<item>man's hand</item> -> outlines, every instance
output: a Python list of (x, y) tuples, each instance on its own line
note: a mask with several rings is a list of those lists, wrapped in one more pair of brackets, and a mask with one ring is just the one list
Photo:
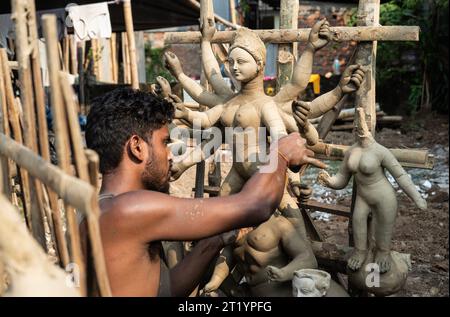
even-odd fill
[(362, 66), (357, 64), (355, 65), (351, 65), (345, 69), (345, 70), (342, 75), (338, 85), (341, 90), (344, 94), (352, 92), (358, 90), (364, 78), (365, 73), (364, 72), (361, 67)]
[(314, 158), (314, 152), (306, 148), (306, 140), (299, 135), (301, 134), (294, 132), (280, 139), (275, 143), (273, 145), (275, 149), (278, 145), (278, 150), (282, 155), (288, 159), (288, 163), (289, 167), (298, 167), (305, 164), (311, 164), (319, 168), (323, 169), (327, 167), (324, 163)]
[(202, 35), (202, 40), (205, 41), (211, 41), (216, 31), (214, 19), (215, 18), (207, 17), (200, 21), (200, 28)]
[(178, 77), (183, 71), (181, 65), (181, 64), (178, 58), (173, 52), (168, 51), (164, 53), (165, 61), (165, 66), (175, 78), (179, 78)]
[(310, 32), (309, 38), (308, 41), (308, 46), (312, 48), (316, 51), (327, 45), (331, 37), (331, 34), (328, 21), (325, 19), (323, 19), (315, 23)]

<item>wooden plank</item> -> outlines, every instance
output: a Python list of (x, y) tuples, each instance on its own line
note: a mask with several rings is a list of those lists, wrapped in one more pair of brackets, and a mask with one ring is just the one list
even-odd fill
[(335, 204), (328, 204), (319, 202), (312, 200), (308, 200), (307, 202), (302, 204), (302, 206), (313, 211), (319, 211), (345, 217), (350, 217), (350, 209), (349, 207), (345, 207), (341, 205)]
[[(332, 36), (331, 40), (336, 42), (353, 41), (418, 41), (420, 28), (417, 26), (358, 26), (356, 27), (331, 27)], [(254, 30), (265, 43), (280, 43), (307, 42), (311, 28), (302, 28), (304, 29), (288, 30), (271, 29), (259, 30)], [(188, 31), (186, 32), (166, 32), (164, 35), (165, 44), (187, 44), (200, 43), (202, 34), (198, 31)], [(220, 31), (215, 33), (211, 43), (230, 43), (234, 37), (235, 31)]]

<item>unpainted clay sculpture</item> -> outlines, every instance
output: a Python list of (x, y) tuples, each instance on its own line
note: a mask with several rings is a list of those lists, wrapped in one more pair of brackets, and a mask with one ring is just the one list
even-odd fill
[(345, 290), (342, 286), (337, 283), (331, 278), (330, 274), (324, 271), (315, 269), (302, 269), (294, 272), (294, 276), (292, 280), (292, 285), (293, 297), (349, 297), (348, 293)]
[(404, 286), (407, 279), (408, 273), (411, 269), (411, 262), (409, 254), (399, 253), (395, 251), (390, 251), (391, 267), (389, 271), (385, 273), (378, 272), (373, 265), (374, 259), (374, 248), (369, 248), (368, 254), (361, 268), (355, 271), (348, 269), (348, 281), (352, 286), (354, 288), (374, 294), (376, 296), (388, 296), (399, 292)]
[(295, 271), (293, 279), (292, 278), (293, 297), (324, 297), (330, 287), (331, 276), (327, 272), (315, 269), (300, 269), (302, 270)]
[(388, 272), (392, 266), (391, 249), (391, 240), (397, 212), (397, 202), (396, 193), (385, 174), (385, 169), (392, 175), (400, 187), (414, 202), (422, 210), (426, 210), (427, 206), (426, 202), (420, 195), (410, 177), (389, 150), (375, 141), (366, 124), (364, 109), (358, 107), (357, 112), (358, 116), (356, 132), (357, 142), (349, 148), (344, 157), (338, 173), (332, 177), (325, 171), (320, 172), (317, 179), (324, 186), (335, 189), (344, 189), (353, 174), (356, 184), (356, 199), (352, 222), (355, 247), (354, 251), (347, 263), (349, 268), (355, 271), (361, 268), (368, 255), (368, 216), (372, 213), (374, 224), (374, 238), (375, 248), (374, 261), (379, 267), (381, 273)]
[[(212, 19), (206, 18), (202, 23), (202, 54), (205, 73), (214, 90), (219, 94), (215, 95), (208, 94), (208, 98), (213, 96), (215, 106), (204, 112), (192, 111), (178, 103), (175, 118), (186, 120), (192, 123), (197, 120), (203, 129), (211, 127), (220, 121), (223, 126), (246, 129), (250, 128), (254, 131), (258, 131), (260, 127), (266, 127), (270, 133), (272, 143), (287, 133), (285, 125), (280, 115), (276, 101), (279, 99), (289, 103), (307, 86), (311, 72), (313, 53), (328, 43), (329, 33), (328, 23), (324, 20), (316, 23), (311, 32), (308, 47), (296, 65), (291, 83), (287, 84), (275, 97), (267, 96), (264, 92), (263, 80), (266, 52), (265, 45), (255, 33), (248, 29), (242, 27), (237, 31), (229, 50), (229, 62), (233, 71), (233, 75), (241, 84), (241, 90), (235, 95), (221, 77), (219, 66), (213, 54), (210, 41), (216, 30)], [(258, 132), (255, 138), (246, 138), (244, 133), (237, 132), (234, 136), (232, 145), (234, 154), (241, 155), (239, 159), (233, 158), (233, 164), (231, 170), (221, 186), (220, 196), (230, 195), (239, 191), (252, 174), (256, 172), (262, 163), (260, 150)], [(304, 245), (312, 256), (312, 251), (307, 238), (305, 226), (298, 206), (285, 187), (285, 192), (279, 208), (281, 212), (289, 216), (304, 239)], [(295, 126), (295, 120), (291, 117)]]
[[(245, 295), (266, 297), (291, 296), (292, 292), (292, 286), (291, 281), (295, 271), (305, 268), (317, 268), (317, 263), (309, 243), (296, 228), (296, 224), (277, 210), (267, 221), (250, 231), (239, 240), (233, 254), (223, 254), (217, 263), (211, 280), (204, 288), (204, 292), (208, 293), (217, 290), (229, 273), (234, 264), (243, 272), (248, 289)], [(223, 252), (231, 252), (225, 248)]]

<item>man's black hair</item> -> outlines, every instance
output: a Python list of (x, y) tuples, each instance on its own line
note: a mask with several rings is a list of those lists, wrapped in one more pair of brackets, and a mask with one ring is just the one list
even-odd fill
[(166, 100), (138, 90), (134, 90), (130, 88), (118, 88), (99, 97), (93, 100), (90, 111), (87, 118), (86, 135), (87, 147), (96, 151), (100, 158), (100, 173), (108, 173), (115, 169), (121, 161), (125, 142), (133, 135), (137, 135), (145, 140), (151, 136), (151, 132), (160, 128), (164, 125), (172, 121), (174, 113), (174, 106)]

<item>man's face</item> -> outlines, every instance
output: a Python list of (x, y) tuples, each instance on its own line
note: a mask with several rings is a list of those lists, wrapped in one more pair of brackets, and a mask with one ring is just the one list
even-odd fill
[(152, 134), (148, 139), (148, 155), (144, 170), (141, 177), (142, 181), (146, 189), (151, 190), (168, 193), (169, 189), (169, 181), (172, 162), (172, 155), (170, 150), (167, 145), (170, 141), (168, 126), (166, 125), (157, 130), (154, 130)]

